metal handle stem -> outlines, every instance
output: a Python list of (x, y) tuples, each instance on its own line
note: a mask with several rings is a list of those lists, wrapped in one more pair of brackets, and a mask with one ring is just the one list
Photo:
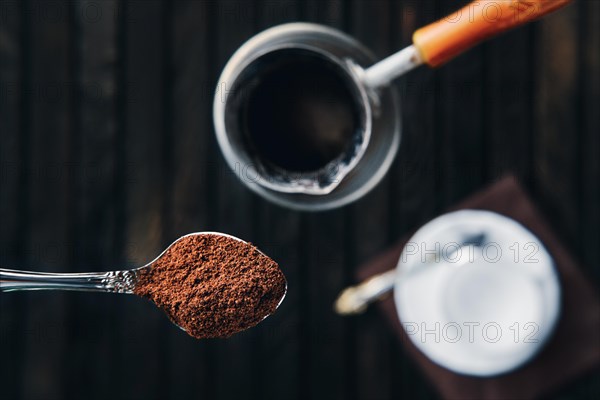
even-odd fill
[(412, 45), (388, 57), (366, 69), (364, 73), (364, 81), (367, 86), (374, 89), (388, 85), (393, 80), (419, 66), (423, 63), (418, 50)]
[(64, 290), (93, 291), (119, 293), (132, 293), (137, 279), (137, 270), (114, 271), (95, 273), (52, 273), (12, 270), (7, 269), (0, 269), (0, 291), (4, 292), (22, 290)]

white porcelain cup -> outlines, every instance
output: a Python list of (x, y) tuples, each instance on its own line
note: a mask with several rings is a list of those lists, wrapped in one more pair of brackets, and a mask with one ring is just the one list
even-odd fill
[[(559, 315), (560, 305), (560, 284), (553, 260), (538, 238), (516, 221), (489, 211), (464, 210), (443, 215), (428, 223), (416, 233), (406, 246), (398, 265), (398, 272), (394, 295), (399, 318), (412, 343), (434, 362), (457, 373), (480, 376), (492, 376), (513, 370), (534, 357), (550, 337)], [(484, 239), (480, 246), (461, 245), (469, 236), (484, 235)]]

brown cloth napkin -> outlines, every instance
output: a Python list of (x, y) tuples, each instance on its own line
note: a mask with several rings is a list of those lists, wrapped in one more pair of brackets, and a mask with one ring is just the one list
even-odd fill
[[(378, 306), (397, 334), (403, 346), (444, 398), (451, 399), (527, 399), (540, 397), (598, 364), (600, 360), (600, 303), (595, 290), (581, 272), (572, 256), (562, 244), (529, 198), (513, 177), (506, 177), (484, 190), (468, 198), (452, 209), (480, 209), (493, 211), (512, 218), (525, 226), (542, 241), (554, 259), (560, 276), (562, 293), (561, 316), (553, 336), (539, 354), (524, 366), (510, 373), (490, 378), (471, 377), (454, 373), (432, 362), (412, 344), (399, 322), (392, 296), (379, 302)], [(359, 268), (356, 277), (359, 282), (375, 274), (394, 268), (400, 256), (403, 246), (411, 237), (405, 237), (394, 246)]]

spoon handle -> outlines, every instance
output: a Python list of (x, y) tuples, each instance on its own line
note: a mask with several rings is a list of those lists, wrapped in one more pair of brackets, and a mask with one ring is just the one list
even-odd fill
[[(369, 304), (380, 299), (394, 288), (397, 277), (396, 268), (377, 274), (357, 285), (346, 288), (339, 296), (334, 305), (335, 311), (340, 315), (344, 315), (361, 314), (366, 310)], [(477, 233), (466, 236), (464, 239), (450, 254), (445, 254), (445, 257), (452, 260), (459, 250), (466, 246), (477, 247), (482, 247), (487, 239), (485, 233)], [(434, 254), (429, 252), (430, 258), (423, 260), (423, 265), (428, 265), (437, 264), (443, 255), (440, 251)], [(422, 268), (417, 271), (421, 271), (425, 270)]]
[(132, 293), (137, 279), (137, 270), (114, 271), (95, 273), (51, 273), (13, 270), (0, 268), (0, 292), (4, 292), (20, 290), (64, 290), (93, 291), (119, 293)]
[(376, 275), (357, 285), (346, 288), (340, 295), (336, 301), (334, 307), (336, 312), (341, 315), (345, 315), (360, 314), (364, 312), (369, 304), (379, 299), (393, 289), (396, 277), (396, 268)]

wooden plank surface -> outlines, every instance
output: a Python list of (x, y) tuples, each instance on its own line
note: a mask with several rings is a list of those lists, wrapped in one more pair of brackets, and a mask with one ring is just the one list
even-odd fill
[(553, 222), (560, 227), (559, 235), (571, 245), (575, 245), (578, 220), (577, 213), (579, 203), (577, 186), (579, 148), (582, 139), (578, 134), (581, 122), (578, 117), (579, 92), (578, 84), (579, 62), (578, 53), (580, 49), (577, 32), (580, 21), (576, 5), (571, 5), (559, 13), (550, 16), (536, 24), (535, 83), (533, 90), (535, 101), (533, 132), (534, 136), (533, 155), (535, 168), (533, 182), (537, 197), (544, 199), (543, 207), (546, 212), (554, 217)]
[[(27, 109), (31, 132), (27, 150), (29, 197), (27, 201), (29, 220), (26, 254), (20, 267), (55, 272), (69, 270), (72, 260), (72, 237), (69, 231), (69, 221), (73, 216), (70, 196), (72, 180), (71, 173), (72, 152), (70, 146), (74, 132), (70, 121), (72, 89), (72, 64), (70, 42), (73, 38), (69, 26), (69, 6), (67, 1), (57, 1), (48, 6), (47, 13), (31, 14), (27, 12), (31, 51), (30, 68), (32, 92), (28, 99)], [(28, 309), (25, 326), (27, 346), (22, 356), (22, 369), (19, 377), (23, 398), (59, 398), (65, 395), (65, 368), (63, 360), (68, 350), (65, 333), (65, 324), (67, 313), (65, 293), (35, 292), (26, 296)], [(43, 10), (47, 5), (42, 1), (32, 1), (24, 6), (36, 10)]]
[[(398, 155), (386, 179), (366, 197), (347, 207), (322, 213), (295, 212), (272, 204), (247, 190), (227, 166), (216, 143), (212, 121), (212, 103), (221, 70), (234, 51), (251, 36), (271, 26), (298, 20), (331, 25), (357, 38), (381, 58), (410, 44), (413, 31), (463, 4), (464, 0), (305, 0), (184, 0), (111, 0), (1, 1), (0, 11), (0, 265), (56, 272), (118, 269), (146, 263), (179, 236), (193, 231), (218, 230), (252, 241), (279, 262), (288, 279), (289, 292), (279, 311), (259, 326), (228, 340), (195, 341), (178, 330), (150, 303), (134, 297), (81, 293), (17, 293), (0, 295), (0, 380), (4, 399), (106, 398), (335, 399), (435, 398), (436, 394), (374, 310), (358, 318), (338, 318), (331, 305), (341, 289), (351, 283), (357, 266), (467, 194), (508, 172), (515, 172), (533, 194), (569, 248), (576, 252), (590, 278), (600, 285), (600, 273), (596, 261), (600, 224), (599, 85), (600, 1), (582, 0), (554, 16), (496, 38), (435, 71), (423, 67), (393, 83), (401, 96), (402, 140)], [(596, 372), (562, 389), (554, 398), (588, 399), (600, 396)]]
[[(27, 237), (28, 191), (26, 170), (28, 158), (29, 134), (29, 116), (25, 110), (29, 102), (24, 89), (30, 86), (29, 65), (29, 53), (25, 45), (29, 42), (29, 29), (24, 17), (23, 4), (15, 2), (4, 8), (6, 15), (0, 26), (0, 61), (0, 86), (2, 90), (0, 97), (1, 140), (0, 153), (0, 266), (7, 268), (17, 268), (25, 258), (25, 250)], [(0, 375), (4, 381), (13, 383), (5, 386), (6, 397), (17, 398), (22, 392), (22, 386), (18, 384), (22, 368), (22, 361), (27, 340), (23, 336), (25, 318), (27, 313), (26, 298), (19, 296), (0, 296), (0, 344), (2, 351), (2, 360), (0, 364)]]
[(588, 269), (589, 274), (598, 282), (600, 278), (600, 269), (595, 267), (595, 250), (600, 243), (600, 206), (600, 134), (600, 115), (597, 111), (600, 106), (600, 56), (600, 52), (594, 50), (600, 46), (600, 1), (589, 1), (581, 4), (579, 10), (582, 21), (582, 28), (579, 35), (579, 40), (583, 43), (580, 49), (581, 69), (580, 84), (581, 92), (581, 126), (580, 165), (579, 188), (581, 192), (582, 207), (580, 213), (580, 219), (581, 227), (578, 233), (582, 238), (581, 245), (582, 258)]
[(534, 109), (532, 90), (536, 74), (533, 57), (533, 47), (534, 27), (530, 25), (510, 32), (490, 42), (485, 53), (484, 82), (486, 92), (484, 105), (485, 121), (484, 131), (489, 133), (486, 137), (484, 150), (486, 155), (486, 176), (491, 179), (496, 179), (507, 173), (513, 173), (526, 183), (530, 183), (532, 171), (532, 132)]
[[(117, 129), (116, 117), (117, 35), (117, 21), (114, 16), (118, 5), (117, 1), (108, 1), (101, 4), (88, 1), (69, 4), (69, 23), (71, 31), (76, 38), (70, 41), (71, 53), (73, 91), (71, 115), (73, 135), (71, 144), (72, 158), (71, 212), (70, 233), (73, 238), (72, 272), (101, 271), (119, 268), (120, 260), (115, 252), (114, 237), (117, 226), (116, 221), (114, 188), (116, 176), (120, 173), (116, 169), (115, 148)], [(87, 387), (98, 387), (94, 394), (98, 398), (110, 396), (111, 389), (102, 383), (107, 379), (112, 380), (117, 377), (115, 358), (117, 341), (115, 332), (109, 328), (117, 322), (118, 298), (101, 294), (69, 293), (69, 314), (66, 335), (68, 343), (74, 343), (69, 352), (72, 356), (65, 359), (66, 376), (78, 374), (86, 385), (68, 385), (68, 377), (64, 382), (68, 397), (75, 398), (90, 396)]]

